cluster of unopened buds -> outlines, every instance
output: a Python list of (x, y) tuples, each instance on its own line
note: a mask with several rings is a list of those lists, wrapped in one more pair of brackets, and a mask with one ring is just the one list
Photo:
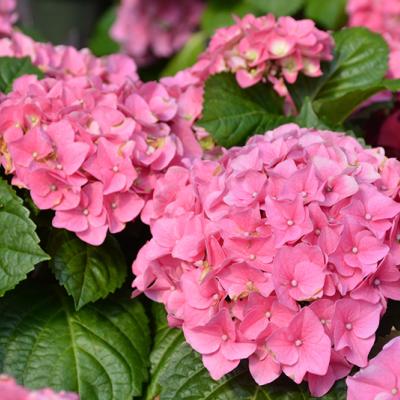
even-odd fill
[(17, 384), (14, 379), (4, 375), (0, 375), (0, 396), (2, 400), (79, 400), (79, 396), (75, 394), (71, 393), (61, 392), (57, 393), (50, 389), (46, 388), (46, 389), (31, 391)]
[(320, 396), (327, 392), (335, 381), (349, 374), (353, 366), (366, 367), (381, 317), (386, 309), (388, 299), (400, 300), (400, 253), (398, 221), (400, 206), (398, 201), (400, 161), (386, 158), (382, 149), (364, 149), (354, 138), (333, 132), (302, 129), (291, 123), (251, 139), (245, 147), (227, 150), (219, 161), (196, 161), (191, 168), (173, 167), (157, 182), (152, 200), (147, 203), (142, 213), (142, 219), (150, 225), (153, 238), (142, 249), (133, 265), (135, 293), (144, 292), (148, 297), (165, 305), (171, 326), (181, 326), (189, 344), (202, 355), (204, 364), (214, 378), (218, 379), (239, 365), (240, 360), (249, 359), (250, 372), (260, 386), (269, 383), (284, 373), (297, 383), (306, 379), (313, 395)]
[(111, 35), (117, 42), (121, 44), (122, 50), (132, 56), (139, 65), (147, 64), (157, 58), (163, 58), (171, 56), (183, 46), (197, 27), (198, 27), (204, 6), (203, 0), (182, 0), (178, 2), (161, 0), (154, 0), (150, 1), (142, 0), (122, 0), (117, 13), (117, 18), (111, 30)]
[(348, 0), (347, 10), (349, 15), (349, 26), (364, 26), (374, 31), (383, 35), (387, 42), (390, 48), (389, 71), (389, 77), (394, 78), (400, 78), (400, 26), (399, 22), (400, 16), (400, 0)]
[(13, 184), (28, 189), (38, 209), (51, 209), (56, 211), (53, 226), (75, 232), (82, 240), (94, 245), (102, 244), (109, 229), (112, 234), (121, 231), (126, 223), (134, 220), (151, 194), (156, 181), (169, 165), (183, 165), (184, 158), (199, 157), (202, 150), (193, 136), (186, 109), (182, 111), (177, 101), (171, 97), (163, 85), (155, 82), (144, 83), (127, 81), (116, 90), (109, 90), (101, 85), (88, 85), (86, 80), (60, 80), (48, 78), (39, 81), (33, 76), (25, 76), (15, 81), (13, 90), (0, 105), (0, 148), (1, 162), (6, 172), (13, 175)]
[(322, 76), (321, 61), (329, 61), (333, 59), (333, 50), (334, 42), (330, 34), (316, 28), (313, 20), (296, 20), (290, 17), (281, 17), (277, 19), (271, 14), (257, 18), (250, 14), (241, 19), (236, 18), (236, 22), (233, 26), (219, 29), (212, 38), (210, 44), (194, 66), (177, 74), (174, 79), (169, 79), (168, 83), (183, 87), (194, 84), (203, 85), (209, 76), (222, 72), (231, 72), (235, 74), (238, 83), (243, 89), (252, 86), (262, 81), (268, 81), (272, 83), (276, 91), (282, 96), (288, 96), (286, 83), (294, 84), (300, 73), (312, 77)]

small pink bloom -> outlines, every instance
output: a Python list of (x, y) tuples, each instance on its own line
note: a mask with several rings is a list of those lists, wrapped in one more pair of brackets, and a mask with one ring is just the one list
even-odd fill
[(270, 224), (275, 229), (276, 241), (276, 246), (280, 247), (286, 243), (297, 240), (302, 236), (312, 231), (312, 225), (307, 208), (304, 207), (302, 198), (298, 195), (294, 201), (276, 201), (267, 196), (265, 203), (265, 211)]
[(333, 337), (334, 345), (336, 351), (341, 351), (348, 361), (358, 366), (363, 367), (367, 365), (367, 358), (370, 351), (375, 340), (375, 333), (378, 327), (380, 315), (382, 309), (380, 305), (374, 305), (361, 300), (343, 299), (336, 302), (335, 311), (332, 321)]
[(327, 373), (323, 376), (311, 374), (310, 373), (307, 375), (307, 379), (310, 391), (313, 396), (321, 397), (328, 393), (336, 381), (341, 379), (345, 377), (349, 374), (351, 370), (351, 366), (341, 354), (332, 350), (331, 359), (329, 365)]
[(400, 300), (400, 273), (392, 257), (389, 254), (379, 265), (376, 272), (367, 277), (360, 285), (351, 292), (351, 297), (358, 300), (364, 300), (373, 303), (378, 303), (387, 299)]
[(41, 209), (46, 209), (69, 210), (74, 208), (79, 204), (81, 187), (86, 181), (86, 179), (82, 177), (75, 178), (66, 176), (61, 172), (44, 169), (39, 169), (32, 172), (27, 178), (27, 185), (30, 189), (32, 198), (37, 206)]
[(362, 369), (354, 375), (347, 378), (346, 382), (348, 387), (348, 400), (357, 400), (360, 398), (367, 400), (375, 400), (379, 399), (386, 400), (398, 399), (400, 395), (400, 372), (399, 365), (397, 361), (400, 355), (400, 342), (398, 337), (389, 342), (377, 356), (371, 360), (366, 368)]
[(258, 385), (265, 385), (270, 383), (276, 380), (280, 376), (282, 371), (281, 366), (275, 359), (270, 349), (266, 346), (259, 346), (254, 354), (250, 356), (249, 361), (249, 369), (252, 376)]
[(357, 223), (364, 226), (373, 232), (378, 237), (383, 237), (385, 234), (391, 227), (391, 220), (400, 213), (400, 204), (394, 201), (374, 188), (363, 184), (360, 188), (359, 194), (344, 211), (348, 214), (350, 221), (356, 219)]
[(71, 231), (76, 232), (79, 237), (84, 237), (87, 242), (94, 245), (99, 245), (104, 241), (107, 231), (106, 219), (107, 217), (103, 201), (103, 185), (99, 182), (86, 185), (82, 190), (80, 203), (75, 209), (66, 211), (57, 211), (53, 220), (53, 225), (58, 228), (64, 228)]
[(246, 305), (244, 317), (240, 326), (240, 331), (244, 336), (250, 340), (256, 340), (264, 337), (272, 333), (274, 329), (284, 327), (286, 327), (295, 315), (297, 311), (288, 308), (280, 303), (275, 296), (265, 297), (258, 293), (254, 292), (249, 295), (249, 299)]
[(302, 301), (314, 299), (322, 297), (325, 278), (325, 263), (324, 256), (318, 248), (305, 245), (299, 245), (295, 247), (285, 246), (279, 250), (274, 260), (273, 267), (273, 281), (279, 300), (284, 304), (293, 307), (295, 301)]
[(184, 329), (184, 333), (187, 340), (194, 349), (203, 355), (203, 362), (213, 378), (218, 379), (228, 372), (232, 370), (238, 365), (240, 360), (249, 357), (256, 349), (256, 344), (244, 341), (240, 341), (236, 333), (235, 325), (226, 309), (222, 309), (216, 316), (212, 318), (208, 324), (198, 327)]
[(233, 264), (226, 267), (219, 273), (219, 279), (223, 287), (231, 298), (235, 299), (244, 297), (253, 292), (259, 292), (264, 296), (268, 296), (272, 293), (273, 289), (272, 281), (270, 275), (252, 267), (246, 263), (242, 262)]
[(267, 341), (267, 345), (274, 354), (278, 362), (282, 364), (283, 372), (297, 383), (300, 383), (307, 372), (322, 376), (325, 375), (328, 369), (331, 352), (331, 342), (329, 338), (325, 333), (322, 324), (315, 314), (309, 308), (304, 308), (296, 315), (290, 323), (287, 328), (282, 328), (276, 331)]

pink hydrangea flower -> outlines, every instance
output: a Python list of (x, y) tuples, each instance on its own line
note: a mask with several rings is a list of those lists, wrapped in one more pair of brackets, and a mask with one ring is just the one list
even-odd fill
[(17, 21), (16, 6), (16, 0), (0, 0), (0, 35), (7, 35), (11, 34), (13, 25)]
[(379, 399), (386, 400), (396, 400), (400, 398), (400, 369), (398, 361), (400, 354), (400, 338), (397, 337), (389, 342), (377, 356), (371, 360), (366, 368), (362, 369), (354, 375), (347, 378), (346, 382), (348, 386), (347, 400), (357, 400), (361, 398), (364, 400), (375, 400)]
[[(56, 211), (52, 225), (74, 232), (83, 240), (93, 245), (99, 245), (104, 241), (108, 231), (116, 233), (124, 229), (126, 224), (136, 218), (151, 195), (156, 182), (167, 167), (174, 165), (181, 166), (188, 160), (201, 156), (202, 152), (191, 130), (192, 142), (188, 147), (184, 141), (188, 134), (186, 128), (182, 128), (176, 100), (162, 84), (154, 82), (144, 83), (127, 78), (121, 84), (98, 81), (97, 76), (67, 77), (61, 80), (49, 77), (39, 81), (34, 76), (25, 76), (15, 81), (14, 91), (5, 97), (0, 105), (0, 124), (2, 131), (0, 138), (0, 160), (6, 171), (13, 175), (13, 183), (30, 191), (33, 200), (39, 209), (51, 209)], [(183, 253), (189, 244), (184, 242), (175, 247), (174, 254)], [(177, 225), (177, 231), (183, 227)]]
[(92, 84), (92, 83), (109, 85), (111, 87), (119, 87), (128, 79), (134, 81), (138, 81), (137, 67), (134, 61), (129, 57), (121, 54), (117, 54), (99, 58), (96, 57), (87, 49), (78, 50), (71, 46), (65, 46), (63, 45), (55, 46), (49, 43), (36, 42), (31, 38), (21, 32), (15, 30), (10, 32), (9, 36), (0, 39), (0, 57), (30, 57), (33, 63), (44, 72), (46, 76), (66, 80), (73, 80), (77, 85)]
[(400, 0), (349, 0), (347, 7), (349, 18), (349, 26), (364, 26), (374, 31), (383, 35), (387, 42), (390, 48), (389, 71), (389, 77), (394, 78), (400, 78), (400, 27), (398, 21), (400, 14)]
[(137, 63), (141, 65), (146, 64), (157, 58), (162, 58), (169, 57), (181, 48), (186, 42), (192, 33), (198, 26), (204, 6), (202, 0), (181, 0), (179, 3), (166, 0), (154, 0), (150, 1), (140, 0), (122, 0), (122, 1), (117, 13), (117, 18), (111, 30), (111, 35), (116, 41), (120, 43), (123, 50), (134, 58)]
[[(173, 77), (162, 78), (162, 83), (168, 87), (178, 103), (178, 111), (182, 117), (182, 123), (186, 128), (187, 132), (194, 131), (198, 139), (208, 151), (210, 158), (219, 154), (219, 148), (214, 146), (208, 134), (203, 128), (196, 126), (196, 121), (201, 117), (203, 106), (204, 84), (210, 76), (223, 72), (229, 72), (235, 74), (237, 82), (243, 89), (262, 82), (272, 84), (277, 93), (285, 98), (285, 108), (288, 113), (295, 112), (293, 102), (288, 93), (286, 83), (293, 84), (300, 73), (312, 77), (322, 76), (321, 62), (333, 60), (334, 41), (330, 34), (316, 28), (314, 22), (310, 20), (296, 20), (290, 17), (282, 17), (277, 19), (271, 14), (257, 18), (250, 14), (242, 18), (235, 18), (235, 24), (229, 27), (218, 29), (212, 38), (208, 47), (199, 58), (195, 65), (185, 70), (179, 72)], [(193, 140), (193, 136), (188, 133), (186, 141)], [(306, 185), (313, 185), (312, 181)]]
[(212, 38), (209, 47), (200, 57), (198, 62), (186, 72), (179, 73), (175, 79), (180, 86), (186, 86), (190, 80), (197, 80), (203, 82), (211, 75), (222, 72), (231, 72), (235, 74), (239, 85), (244, 88), (254, 85), (262, 81), (268, 81), (273, 84), (276, 91), (283, 96), (287, 95), (286, 83), (293, 84), (300, 73), (313, 77), (319, 77), (322, 73), (320, 65), (322, 61), (329, 61), (333, 59), (332, 53), (334, 44), (331, 35), (316, 28), (313, 20), (296, 20), (290, 17), (281, 17), (277, 19), (271, 14), (257, 18), (250, 14), (241, 19), (236, 18), (236, 22), (233, 26), (219, 29)]
[(75, 394), (71, 393), (61, 392), (57, 393), (52, 390), (47, 388), (40, 390), (30, 391), (21, 386), (16, 383), (14, 379), (4, 375), (0, 375), (0, 396), (2, 400), (79, 400), (79, 396)]
[(365, 149), (353, 138), (338, 133), (305, 129), (289, 124), (250, 139), (246, 146), (227, 150), (219, 160), (197, 160), (187, 167), (173, 166), (156, 182), (153, 199), (146, 203), (143, 213), (154, 237), (142, 248), (133, 266), (135, 295), (142, 291), (152, 299), (165, 304), (170, 325), (181, 327), (190, 345), (202, 355), (204, 363), (214, 378), (218, 379), (236, 367), (240, 360), (248, 359), (250, 371), (257, 383), (266, 384), (278, 378), (282, 372), (298, 383), (306, 379), (313, 395), (323, 396), (337, 380), (347, 376), (353, 366), (365, 367), (381, 317), (386, 309), (387, 299), (398, 299), (400, 295), (400, 265), (398, 217), (400, 213), (399, 180), (390, 177), (400, 173), (400, 161), (386, 158), (382, 149)]

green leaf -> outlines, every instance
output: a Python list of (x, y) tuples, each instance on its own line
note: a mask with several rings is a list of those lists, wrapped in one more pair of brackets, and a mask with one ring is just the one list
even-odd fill
[(345, 25), (347, 18), (346, 10), (347, 0), (307, 0), (305, 10), (305, 15), (306, 17), (315, 21), (325, 29), (336, 30)]
[(243, 17), (245, 15), (249, 13), (255, 13), (256, 9), (254, 5), (242, 0), (209, 0), (207, 3), (207, 7), (203, 13), (201, 23), (201, 29), (206, 32), (209, 36), (213, 35), (216, 29), (234, 24), (233, 16)]
[(89, 47), (94, 54), (98, 56), (103, 56), (112, 54), (118, 52), (120, 48), (119, 44), (112, 39), (110, 35), (110, 30), (116, 18), (116, 7), (111, 7), (102, 17), (97, 24), (94, 33), (89, 42)]
[(22, 201), (5, 181), (0, 179), (0, 224), (1, 228), (0, 233), (0, 297), (4, 295), (7, 291), (12, 289), (21, 281), (25, 279), (27, 274), (34, 269), (35, 265), (41, 262), (49, 259), (49, 257), (39, 246), (39, 238), (35, 232), (36, 226), (29, 217), (29, 212), (23, 205)]
[(232, 25), (234, 22), (233, 16), (243, 17), (245, 15), (250, 13), (259, 16), (264, 15), (267, 13), (272, 13), (278, 16), (289, 15), (293, 15), (300, 11), (304, 4), (304, 0), (209, 0), (202, 17), (201, 28), (209, 35), (213, 35), (216, 29), (227, 26)]
[[(303, 385), (296, 385), (284, 378), (265, 386), (258, 386), (249, 374), (247, 365), (242, 365), (235, 370), (218, 381), (214, 381), (202, 364), (201, 357), (190, 348), (185, 342), (182, 336), (174, 342), (174, 347), (170, 349), (169, 358), (165, 360), (160, 373), (159, 383), (161, 388), (159, 395), (160, 400), (280, 400), (315, 400), (309, 393), (307, 388)], [(345, 400), (346, 392), (344, 386), (339, 386), (329, 394), (322, 398), (328, 400)], [(151, 396), (145, 399), (150, 400)]]
[(245, 143), (246, 139), (252, 135), (257, 134), (261, 134), (282, 124), (290, 120), (283, 116), (283, 100), (275, 92), (270, 85), (261, 83), (248, 89), (244, 89), (240, 88), (233, 74), (223, 73), (211, 77), (206, 81), (205, 90), (203, 117), (197, 124), (202, 126), (210, 133), (217, 143), (225, 147), (230, 147)]
[(385, 79), (383, 82), (383, 88), (394, 92), (400, 91), (400, 79), (396, 79), (392, 80), (390, 79)]
[(332, 129), (326, 125), (317, 115), (314, 110), (312, 103), (308, 97), (306, 97), (302, 107), (299, 114), (295, 119), (295, 121), (300, 127), (309, 128), (314, 128), (323, 130), (327, 130)]
[(160, 378), (168, 366), (170, 359), (175, 352), (184, 344), (183, 335), (181, 331), (177, 329), (173, 329), (169, 328), (163, 306), (153, 302), (152, 307), (153, 314), (155, 321), (155, 331), (153, 348), (150, 356), (151, 370), (150, 368), (151, 380), (147, 390), (145, 400), (152, 400), (158, 397), (161, 391)]
[(285, 0), (287, 1), (279, 0), (247, 0), (248, 3), (252, 4), (254, 8), (258, 10), (261, 13), (271, 13), (277, 16), (288, 16), (293, 15), (300, 11), (304, 5), (304, 0)]
[(68, 293), (73, 297), (76, 309), (78, 310), (88, 303), (93, 302), (105, 297), (122, 286), (127, 274), (127, 267), (124, 257), (117, 241), (113, 237), (108, 236), (105, 242), (100, 246), (92, 246), (83, 242), (70, 232), (63, 230), (55, 230), (52, 234), (48, 248), (48, 252), (52, 257), (50, 265), (59, 283), (65, 287)]
[(100, 400), (129, 399), (141, 395), (142, 386), (148, 375), (149, 331), (147, 318), (140, 302), (115, 297), (87, 306), (76, 313), (72, 301), (60, 289), (49, 286), (36, 286), (31, 282), (10, 294), (0, 301), (0, 371), (15, 377), (21, 384), (34, 389), (45, 387), (75, 392), (79, 392), (82, 400)]
[(40, 69), (33, 65), (29, 57), (20, 58), (6, 57), (0, 57), (0, 92), (7, 94), (11, 91), (14, 80), (24, 75), (36, 75), (39, 79), (43, 78), (43, 73)]
[(388, 47), (384, 39), (378, 34), (373, 33), (365, 28), (352, 28), (343, 30), (335, 34), (336, 48), (334, 61), (324, 66), (323, 76), (317, 79), (300, 76), (295, 85), (289, 85), (288, 88), (297, 107), (301, 108), (305, 97), (309, 97), (313, 104), (314, 109), (319, 116), (336, 124), (341, 122), (361, 103), (382, 87), (384, 77), (387, 71)]
[(189, 67), (193, 65), (197, 61), (197, 57), (203, 52), (206, 46), (206, 42), (207, 38), (204, 32), (199, 32), (192, 35), (182, 50), (170, 60), (165, 69), (162, 71), (161, 76), (172, 76), (180, 71)]

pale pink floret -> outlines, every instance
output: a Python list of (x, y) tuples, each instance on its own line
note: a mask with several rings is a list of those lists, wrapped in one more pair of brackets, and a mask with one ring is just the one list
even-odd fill
[(400, 370), (398, 361), (400, 354), (400, 339), (397, 337), (384, 346), (383, 350), (374, 358), (369, 362), (368, 366), (352, 376), (347, 378), (346, 382), (348, 386), (347, 400), (357, 400), (362, 398), (364, 400), (375, 400), (379, 399), (386, 400), (396, 400), (400, 398)]
[(79, 396), (77, 394), (62, 392), (58, 393), (48, 388), (40, 390), (30, 391), (23, 387), (18, 385), (14, 379), (4, 375), (0, 375), (0, 396), (2, 400), (79, 400)]
[[(218, 161), (199, 160), (187, 167), (172, 167), (157, 181), (153, 198), (145, 207), (146, 222), (150, 225), (153, 237), (142, 249), (133, 265), (135, 294), (141, 291), (151, 298), (165, 304), (171, 326), (182, 327), (189, 343), (202, 354), (204, 363), (216, 380), (237, 366), (241, 358), (249, 359), (250, 372), (260, 385), (272, 382), (283, 372), (298, 383), (307, 380), (312, 394), (321, 396), (328, 392), (336, 380), (348, 375), (353, 366), (366, 366), (380, 318), (386, 308), (387, 299), (398, 299), (400, 295), (400, 255), (398, 219), (399, 212), (398, 181), (389, 189), (382, 186), (384, 166), (390, 166), (390, 173), (400, 173), (400, 161), (387, 159), (380, 149), (365, 150), (355, 139), (342, 134), (301, 128), (292, 124), (251, 138), (246, 146), (225, 151)], [(222, 351), (226, 341), (231, 347), (246, 348), (244, 353)]]
[(178, 3), (173, 2), (166, 0), (154, 0), (150, 1), (142, 0), (123, 0), (117, 12), (117, 18), (111, 29), (111, 35), (117, 42), (121, 44), (122, 50), (132, 56), (138, 64), (142, 65), (150, 62), (157, 58), (164, 58), (172, 55), (184, 45), (192, 33), (198, 26), (204, 6), (202, 0), (182, 0)]

